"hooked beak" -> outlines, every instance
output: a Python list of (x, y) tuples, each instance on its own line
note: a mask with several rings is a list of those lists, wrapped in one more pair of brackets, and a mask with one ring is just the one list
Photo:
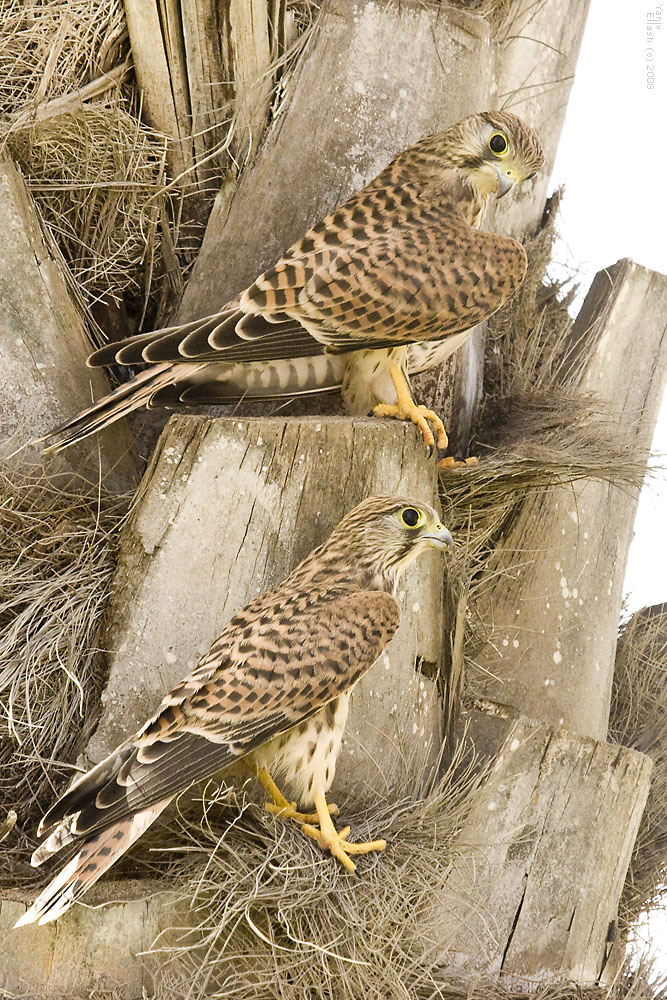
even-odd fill
[(454, 544), (453, 539), (448, 529), (443, 526), (442, 524), (438, 523), (430, 530), (421, 536), (421, 540), (428, 546), (444, 551), (448, 548), (453, 548)]
[(498, 179), (497, 198), (500, 199), (515, 185), (515, 178), (505, 172), (500, 164), (496, 164), (496, 171)]

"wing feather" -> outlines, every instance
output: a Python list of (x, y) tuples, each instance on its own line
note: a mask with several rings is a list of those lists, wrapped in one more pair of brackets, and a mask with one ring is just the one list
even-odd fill
[[(340, 351), (387, 347), (446, 336), (471, 328), (501, 307), (523, 281), (527, 262), (522, 245), (510, 238), (472, 228), (449, 201), (438, 202), (430, 191), (422, 198), (407, 186), (361, 192), (311, 230), (272, 267), (263, 273), (239, 298), (218, 313), (197, 320), (134, 337), (96, 351), (89, 359), (89, 364), (204, 361), (250, 362), (317, 355), (327, 348)], [(364, 218), (364, 224), (354, 224), (353, 219)]]
[[(295, 609), (285, 609), (284, 628), (267, 629), (261, 612), (248, 632), (247, 617), (272, 595), (266, 595), (232, 620), (195, 670), (167, 695), (155, 716), (137, 734), (81, 779), (48, 811), (40, 825), (39, 837), (52, 839), (53, 851), (37, 848), (35, 864), (74, 839), (85, 837), (169, 799), (190, 785), (209, 776), (312, 715), (353, 686), (378, 657), (398, 628), (399, 614), (395, 599), (384, 592), (370, 591), (323, 598), (299, 615)], [(66, 837), (57, 832), (64, 826)]]

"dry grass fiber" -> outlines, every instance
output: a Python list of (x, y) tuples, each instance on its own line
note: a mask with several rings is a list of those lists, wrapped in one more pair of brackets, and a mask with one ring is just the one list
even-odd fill
[(610, 721), (610, 739), (649, 755), (654, 763), (648, 800), (640, 827), (622, 897), (620, 915), (622, 923), (626, 928), (635, 923), (643, 911), (667, 908), (667, 605), (660, 604), (637, 611), (621, 628), (616, 658)]
[(42, 811), (72, 778), (72, 766), (94, 724), (102, 679), (96, 657), (96, 637), (114, 565), (114, 531), (125, 508), (116, 500), (113, 506), (92, 495), (64, 487), (43, 470), (28, 476), (0, 469), (0, 757), (0, 820), (12, 809), (18, 814), (18, 825), (4, 843), (0, 855), (0, 885), (14, 885), (31, 871), (26, 868), (28, 845), (20, 830), (33, 831)]

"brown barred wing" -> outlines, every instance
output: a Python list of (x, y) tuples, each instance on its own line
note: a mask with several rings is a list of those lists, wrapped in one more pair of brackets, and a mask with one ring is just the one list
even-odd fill
[(424, 217), (389, 233), (383, 240), (351, 250), (342, 249), (327, 266), (316, 271), (304, 289), (298, 308), (299, 321), (314, 333), (317, 328), (325, 332), (317, 335), (332, 349), (343, 352), (362, 346), (369, 347), (405, 344), (455, 335), (471, 328), (490, 316), (510, 298), (523, 282), (526, 271), (526, 254), (521, 244), (510, 238), (477, 230), (434, 209)]
[[(310, 608), (308, 613), (254, 628), (251, 639), (230, 636), (229, 628), (223, 633), (224, 639), (213, 645), (197, 669), (167, 695), (158, 713), (137, 735), (80, 780), (44, 817), (39, 832), (51, 842), (48, 849), (38, 848), (38, 862), (74, 839), (79, 839), (173, 797), (188, 786), (211, 775), (277, 735), (290, 729), (351, 688), (377, 659), (398, 628), (399, 612), (395, 599), (385, 592), (372, 591), (343, 595)], [(232, 661), (227, 658), (232, 649), (243, 650), (243, 660)]]

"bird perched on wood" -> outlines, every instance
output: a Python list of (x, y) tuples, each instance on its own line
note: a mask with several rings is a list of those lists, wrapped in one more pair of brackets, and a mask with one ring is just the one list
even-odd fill
[(401, 152), (373, 181), (311, 229), (249, 287), (217, 313), (189, 323), (134, 336), (93, 352), (88, 365), (147, 363), (151, 366), (52, 432), (47, 450), (56, 451), (106, 426), (140, 406), (220, 404), (246, 399), (280, 399), (341, 389), (347, 413), (393, 416), (417, 423), (428, 445), (434, 444), (433, 426), (439, 449), (448, 445), (441, 419), (413, 401), (407, 377), (443, 361), (463, 343), (473, 327), (499, 309), (521, 285), (527, 271), (523, 246), (511, 238), (478, 230), (491, 194), (501, 197), (517, 183), (532, 176), (544, 162), (541, 147), (535, 133), (511, 112), (494, 111), (471, 116)]
[[(399, 608), (392, 594), (401, 571), (426, 548), (444, 549), (452, 544), (451, 536), (431, 506), (409, 499), (381, 496), (365, 500), (344, 517), (325, 543), (311, 552), (282, 583), (237, 612), (191, 674), (167, 694), (154, 717), (88, 773), (79, 778), (41, 820), (38, 835), (43, 841), (31, 859), (36, 866), (64, 848), (75, 849), (74, 855), (16, 925), (51, 922), (63, 913), (135, 842), (180, 791), (243, 758), (272, 798), (266, 807), (300, 823), (304, 833), (337, 858), (350, 873), (356, 869), (350, 855), (384, 849), (385, 841), (348, 842), (349, 828), (337, 832), (330, 815), (336, 811), (325, 799), (333, 779), (352, 688), (382, 653), (399, 626)], [(283, 776), (300, 804), (315, 807), (315, 815), (303, 813), (279, 791), (272, 778)]]

